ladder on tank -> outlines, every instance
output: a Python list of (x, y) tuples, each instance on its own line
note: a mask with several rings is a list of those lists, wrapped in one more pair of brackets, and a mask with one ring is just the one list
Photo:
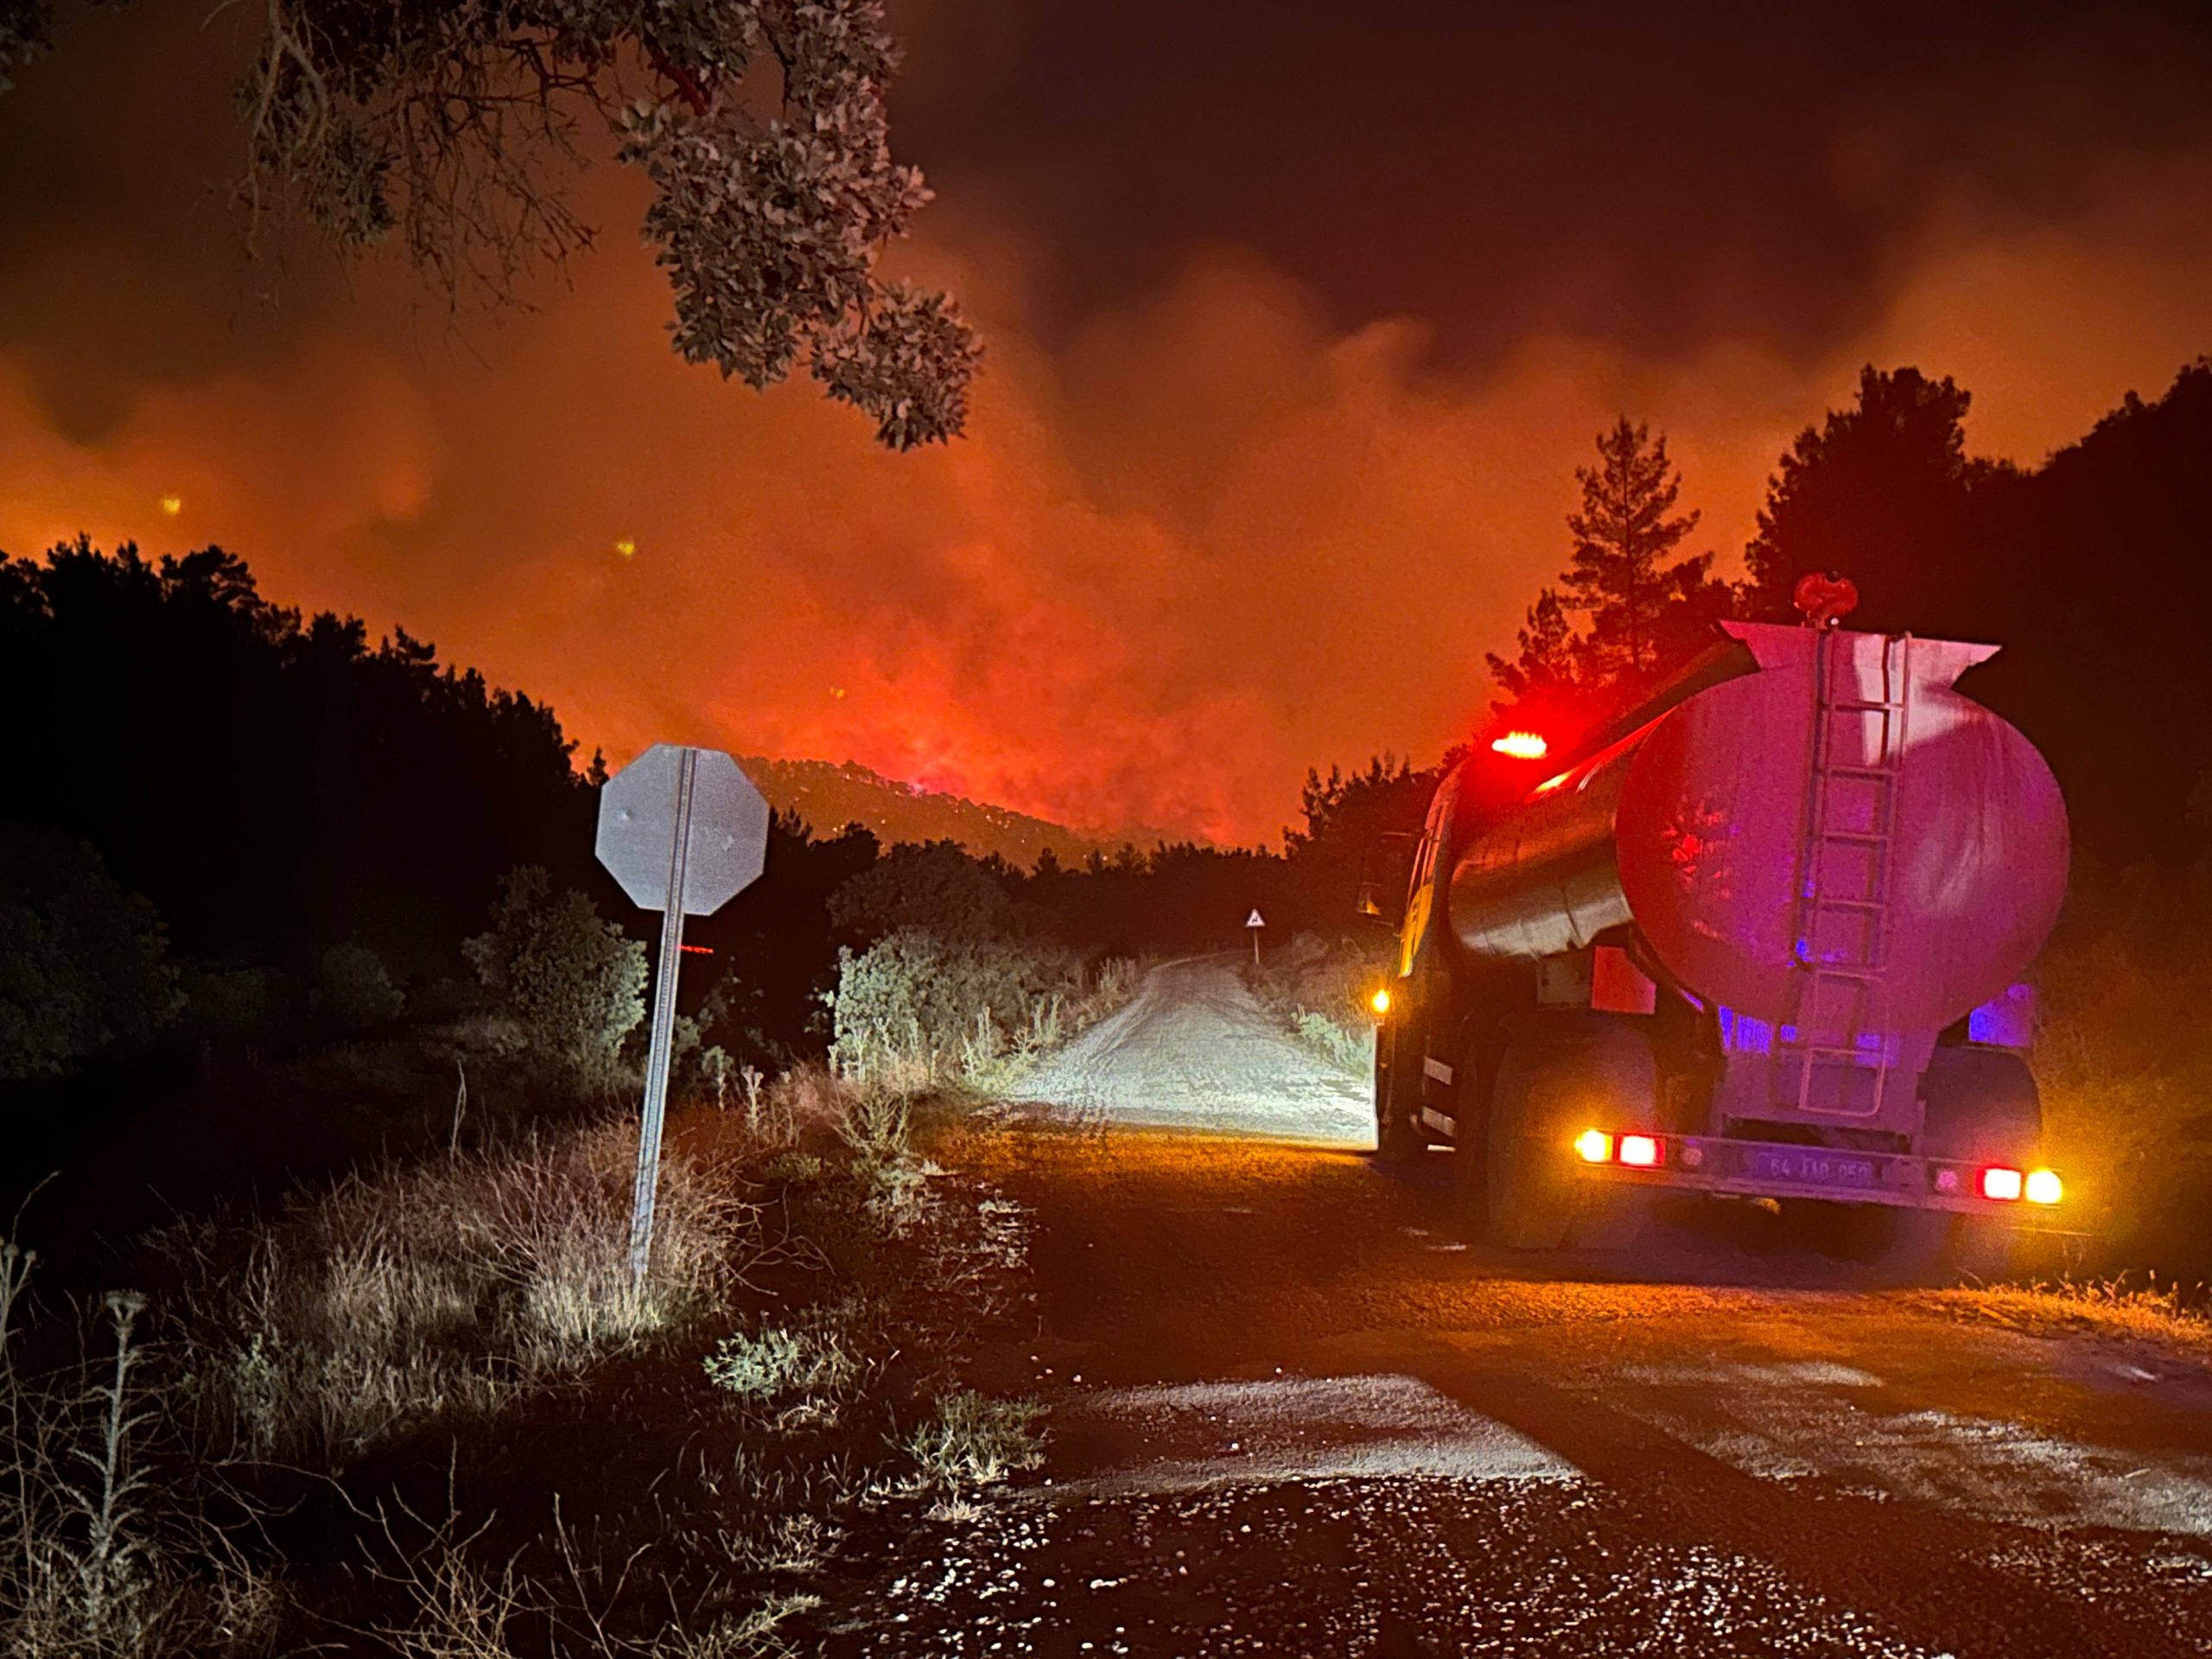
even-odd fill
[[(1886, 1016), (1893, 848), (1911, 686), (1910, 633), (1882, 639), (1878, 689), (1863, 684), (1858, 651), (1842, 633), (1822, 633), (1815, 646), (1814, 715), (1804, 850), (1794, 935), (1796, 957), (1804, 973), (1792, 1052), (1801, 1058), (1796, 1100), (1799, 1113), (1872, 1117), (1883, 1109), (1896, 1040)], [(1833, 1107), (1815, 1100), (1815, 1081), (1824, 1063), (1837, 1088)], [(1872, 1089), (1864, 1108), (1853, 1104), (1853, 1079), (1872, 1073)], [(1858, 739), (1838, 751), (1840, 721)]]

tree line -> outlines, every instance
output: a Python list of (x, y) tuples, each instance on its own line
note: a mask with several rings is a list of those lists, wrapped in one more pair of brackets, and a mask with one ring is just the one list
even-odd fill
[[(550, 709), (449, 664), (402, 630), (374, 641), (359, 619), (303, 614), (266, 600), (243, 560), (218, 547), (158, 561), (78, 541), (39, 559), (0, 560), (0, 698), (10, 741), (0, 802), (11, 852), (0, 875), (0, 1031), (41, 1032), (41, 1055), (141, 1039), (171, 1018), (183, 975), (213, 1007), (230, 973), (269, 970), (359, 1024), (401, 994), (426, 1013), (473, 982), (460, 944), (481, 932), (512, 871), (531, 868), (627, 925), (631, 912), (589, 858), (597, 756), (582, 766)], [(2155, 402), (2134, 397), (2037, 468), (1986, 462), (1969, 451), (1965, 390), (1909, 369), (1864, 372), (1853, 402), (1799, 435), (1778, 462), (1739, 582), (1718, 578), (1661, 434), (1624, 416), (1596, 438), (1558, 582), (1535, 596), (1512, 655), (1492, 658), (1497, 728), (1525, 721), (1567, 737), (1618, 712), (1707, 644), (1723, 614), (1789, 620), (1789, 593), (1803, 571), (1842, 569), (1865, 595), (1853, 625), (1997, 641), (2005, 648), (1967, 688), (2019, 724), (2054, 762), (2088, 858), (2112, 866), (2184, 847), (2189, 791), (2212, 766), (2212, 671), (2198, 645), (2212, 528), (2196, 478), (2212, 447), (2212, 364), (2196, 362)], [(1427, 765), (1391, 756), (1306, 778), (1299, 820), (1272, 849), (1166, 844), (1023, 869), (947, 848), (897, 866), (929, 888), (955, 860), (1006, 898), (1005, 924), (1091, 952), (1181, 951), (1242, 943), (1245, 913), (1260, 907), (1275, 940), (1304, 930), (1356, 935), (1363, 887), (1388, 911), (1428, 796), (1445, 768), (1486, 753), (1488, 729)], [(865, 945), (882, 924), (836, 895), (886, 862), (874, 835), (777, 820), (766, 879), (693, 931), (714, 958), (690, 977), (730, 1052), (767, 1064), (821, 1046), (838, 949)], [(134, 987), (124, 1007), (101, 985)]]

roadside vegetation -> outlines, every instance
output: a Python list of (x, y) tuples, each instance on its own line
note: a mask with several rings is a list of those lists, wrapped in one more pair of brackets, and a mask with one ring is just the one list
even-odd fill
[(1057, 938), (1048, 912), (1016, 899), (989, 868), (950, 842), (897, 847), (831, 897), (832, 924), (874, 942), (840, 950), (829, 1059), (839, 1075), (872, 1090), (906, 1096), (950, 1086), (986, 1089), (1020, 1063), (1048, 1052), (1121, 1006), (1133, 991), (1141, 964), (1128, 957), (1077, 950)]
[(672, 1123), (649, 1272), (633, 1285), (626, 1255), (634, 1130), (600, 1122), (365, 1173), (289, 1201), (271, 1217), (181, 1220), (146, 1239), (131, 1292), (37, 1309), (37, 1262), (11, 1244), (0, 1257), (0, 1637), (24, 1655), (278, 1653), (747, 1655), (777, 1653), (813, 1609), (812, 1584), (849, 1539), (893, 1526), (901, 1512), (969, 1513), (986, 1490), (1037, 1461), (1037, 1409), (976, 1393), (962, 1368), (986, 1333), (1021, 1316), (1027, 1220), (1009, 1200), (934, 1160), (930, 1106), (849, 1085), (817, 1065), (766, 1084), (753, 1111), (694, 1105)]
[(2191, 849), (2170, 862), (2141, 861), (2116, 872), (2092, 868), (2078, 873), (2069, 915), (2037, 972), (2042, 1001), (2036, 1058), (2052, 1160), (2069, 1174), (2084, 1222), (2103, 1236), (2095, 1258), (2117, 1268), (2153, 1271), (2190, 1285), (2212, 1279), (2212, 1249), (2202, 1221), (2212, 1210), (2212, 1028), (2202, 1017), (2212, 985), (2212, 774), (2205, 776), (2190, 799)]
[(1259, 964), (1245, 963), (1243, 970), (1247, 985), (1284, 1029), (1319, 1056), (1352, 1077), (1371, 1077), (1376, 1024), (1369, 999), (1387, 980), (1395, 943), (1392, 935), (1379, 928), (1363, 937), (1326, 939), (1313, 932), (1302, 932), (1273, 953), (1263, 952)]
[(1914, 1293), (1911, 1300), (1953, 1317), (1995, 1323), (2032, 1335), (2051, 1337), (2084, 1334), (2150, 1342), (2190, 1350), (2201, 1357), (2212, 1357), (2212, 1317), (2208, 1317), (2201, 1293), (2149, 1278), (2139, 1283), (2124, 1276), (2107, 1280), (2062, 1280), (2020, 1285), (2004, 1284)]

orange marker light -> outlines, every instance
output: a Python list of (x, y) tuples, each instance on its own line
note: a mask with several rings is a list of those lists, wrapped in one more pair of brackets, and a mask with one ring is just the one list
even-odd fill
[(1491, 747), (1493, 751), (1514, 759), (1527, 760), (1540, 760), (1548, 753), (1548, 746), (1542, 735), (1532, 732), (1516, 730), (1493, 741)]
[(1612, 1137), (1594, 1128), (1583, 1132), (1573, 1142), (1574, 1150), (1585, 1161), (1595, 1164), (1610, 1161), (1612, 1153)]
[(1373, 1014), (1379, 1017), (1388, 1014), (1392, 1004), (1391, 994), (1387, 988), (1378, 988), (1371, 995), (1369, 1005)]
[(2051, 1205), (2060, 1202), (2063, 1195), (2063, 1182), (2055, 1171), (2045, 1168), (2030, 1172), (2025, 1179), (2024, 1196), (2029, 1202), (2043, 1205)]
[(1982, 1170), (1980, 1185), (1981, 1196), (1987, 1199), (2000, 1201), (2015, 1201), (2022, 1197), (2024, 1184), (2023, 1173), (2017, 1169), (1995, 1166)]
[(1648, 1168), (1656, 1166), (1660, 1161), (1660, 1142), (1656, 1137), (1637, 1135), (1627, 1135), (1620, 1138), (1618, 1154), (1619, 1162), (1626, 1166)]

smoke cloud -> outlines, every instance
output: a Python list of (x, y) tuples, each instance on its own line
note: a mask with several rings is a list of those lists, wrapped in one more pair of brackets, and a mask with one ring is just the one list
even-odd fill
[[(1621, 410), (1666, 429), (1707, 544), (1732, 567), (1775, 461), (1795, 430), (1847, 395), (1860, 362), (1913, 363), (1974, 390), (1975, 448), (2034, 465), (2133, 388), (2155, 395), (2181, 362), (2212, 346), (2212, 227), (2175, 205), (2212, 199), (2212, 148), (2120, 147), (2031, 214), (1964, 170), (1882, 231), (1862, 310), (1811, 344), (1712, 297), (1765, 277), (1716, 248), (1702, 266), (1710, 315), (1690, 339), (1656, 342), (1559, 320), (1543, 307), (1480, 354), (1451, 348), (1465, 320), (1431, 310), (1353, 316), (1324, 276), (1251, 241), (1184, 240), (1148, 278), (1071, 300), (1060, 249), (1034, 238), (989, 181), (944, 176), (914, 267), (957, 290), (990, 345), (969, 439), (946, 450), (893, 456), (873, 446), (866, 423), (798, 385), (760, 398), (670, 357), (665, 287), (626, 232), (538, 293), (535, 313), (453, 335), (411, 314), (403, 276), (372, 270), (349, 296), (313, 279), (283, 314), (240, 311), (221, 261), (102, 233), (97, 210), (29, 217), (45, 239), (0, 270), (0, 547), (23, 554), (79, 532), (162, 553), (216, 541), (247, 556), (273, 598), (395, 623), (556, 707), (573, 735), (618, 761), (661, 737), (843, 761), (1082, 826), (1270, 841), (1293, 813), (1304, 768), (1382, 751), (1430, 757), (1474, 726), (1490, 697), (1480, 664), (1566, 557), (1565, 518), (1594, 434)], [(1838, 188), (1873, 195), (1910, 145), (1859, 129), (1828, 143)], [(621, 179), (593, 187), (601, 223), (634, 226), (637, 203)]]

